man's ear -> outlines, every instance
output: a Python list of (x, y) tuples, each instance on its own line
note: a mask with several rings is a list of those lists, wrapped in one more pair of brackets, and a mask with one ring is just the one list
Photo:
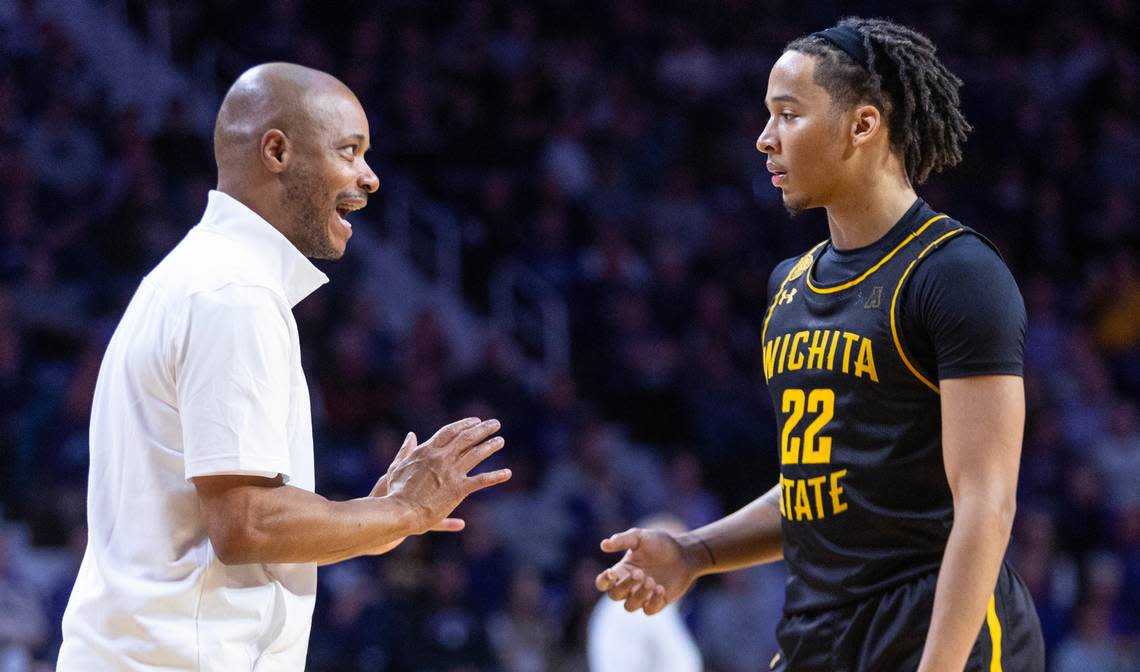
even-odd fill
[(260, 145), (260, 160), (271, 173), (278, 174), (286, 169), (291, 158), (292, 150), (291, 144), (284, 132), (278, 129), (270, 129), (263, 134)]
[(882, 112), (875, 105), (861, 105), (855, 108), (850, 128), (852, 143), (857, 146), (871, 141), (884, 131)]

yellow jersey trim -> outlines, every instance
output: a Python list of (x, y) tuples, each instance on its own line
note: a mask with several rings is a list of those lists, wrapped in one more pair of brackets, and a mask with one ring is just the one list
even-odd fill
[(937, 238), (926, 247), (920, 253), (908, 266), (900, 278), (893, 294), (890, 309), (890, 324), (893, 341), (897, 351), (904, 364), (917, 379), (937, 394), (941, 394), (939, 387), (921, 374), (908, 358), (903, 348), (899, 338), (896, 318), (898, 298), (905, 282), (915, 265), (935, 247), (944, 240), (964, 231), (964, 228), (958, 228), (950, 231)]
[(858, 277), (842, 284), (832, 287), (818, 287), (813, 284), (811, 277), (811, 269), (808, 270), (806, 281), (809, 288), (816, 293), (827, 294), (838, 292), (857, 285), (871, 275), (890, 260), (896, 254), (914, 239), (920, 235), (934, 222), (949, 217), (944, 214), (939, 214), (926, 221), (922, 226), (908, 236), (874, 265)]
[(1002, 672), (1001, 657), (1001, 624), (996, 612), (996, 602), (995, 598), (992, 594), (988, 604), (986, 616), (986, 620), (992, 644), (992, 651), (989, 670), (992, 672)]
[[(762, 326), (761, 343), (762, 348), (766, 342), (766, 333), (769, 322), (779, 301), (781, 295), (789, 281), (790, 281), (800, 276), (796, 272), (799, 262), (797, 261), (782, 282), (779, 289), (773, 298), (769, 307)], [(799, 258), (800, 260), (810, 257), (814, 258), (814, 253), (827, 242), (823, 240)]]

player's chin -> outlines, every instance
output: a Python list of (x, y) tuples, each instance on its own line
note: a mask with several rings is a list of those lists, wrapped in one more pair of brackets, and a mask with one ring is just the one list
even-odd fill
[(783, 194), (782, 202), (785, 208), (790, 215), (795, 216), (810, 208), (811, 206), (808, 200), (793, 194), (789, 194), (786, 190)]

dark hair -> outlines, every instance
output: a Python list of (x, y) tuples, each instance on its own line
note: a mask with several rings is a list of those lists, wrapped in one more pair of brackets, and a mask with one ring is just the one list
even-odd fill
[(814, 80), (831, 94), (835, 106), (849, 107), (862, 103), (870, 103), (880, 108), (886, 118), (892, 149), (902, 157), (907, 175), (912, 184), (922, 184), (930, 174), (960, 163), (962, 156), (961, 146), (972, 129), (959, 108), (961, 80), (949, 71), (936, 56), (936, 48), (926, 35), (884, 19), (847, 18), (837, 24), (855, 29), (862, 37), (868, 56), (868, 64), (859, 64), (831, 42), (817, 35), (809, 35), (790, 42), (784, 51), (797, 51), (817, 58)]

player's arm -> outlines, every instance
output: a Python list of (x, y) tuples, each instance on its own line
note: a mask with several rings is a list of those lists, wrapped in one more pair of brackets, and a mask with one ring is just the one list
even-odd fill
[(614, 535), (601, 542), (602, 551), (626, 553), (620, 561), (596, 577), (596, 587), (630, 611), (641, 609), (651, 616), (681, 597), (698, 577), (782, 559), (782, 537), (779, 508), (779, 486), (775, 486), (765, 494), (729, 516), (692, 531), (675, 535), (664, 531), (635, 528)]
[(1009, 540), (1016, 506), (1016, 488), (1025, 410), (1023, 382), (1021, 377), (1006, 375), (945, 380), (941, 383), (944, 463), (954, 502), (954, 520), (938, 579), (930, 628), (919, 669), (923, 672), (961, 670), (980, 631)]
[(309, 491), (286, 485), (280, 477), (274, 479), (242, 475), (212, 475), (193, 478), (212, 545), (221, 562), (228, 564), (313, 562), (324, 565), (358, 556), (385, 553), (407, 536), (432, 530), (457, 531), (463, 528), (463, 521), (446, 517), (469, 493), (504, 481), (511, 475), (507, 469), (468, 477), (468, 472), (504, 445), (501, 438), (490, 436), (499, 428), (499, 422), (468, 419), (447, 425), (428, 441), (418, 446), (410, 433), (384, 480), (387, 494), (335, 503)]
[[(622, 602), (628, 611), (644, 610), (646, 614), (654, 614), (681, 597), (697, 577), (782, 559), (782, 535), (779, 508), (780, 490), (777, 484), (763, 495), (739, 510), (710, 524), (675, 537), (665, 532), (635, 528), (612, 536), (600, 543), (605, 552), (625, 552), (622, 559), (596, 577), (596, 587), (614, 600)], [(766, 297), (770, 306), (780, 286), (798, 259), (794, 257), (779, 262), (769, 277)]]
[(777, 561), (783, 558), (781, 519), (779, 510), (780, 488), (776, 485), (763, 495), (730, 515), (681, 536), (682, 543), (694, 549), (703, 548), (707, 557), (700, 568), (700, 575), (726, 572), (754, 565)]
[(925, 672), (962, 669), (983, 624), (1010, 535), (1016, 503), (1016, 491), (1025, 409), (1022, 369), (1026, 316), (1020, 293), (1004, 262), (978, 238), (964, 235), (953, 240), (918, 267), (909, 301), (922, 327), (918, 331), (928, 335), (937, 363), (941, 397), (943, 461), (953, 500), (954, 518), (936, 588), (931, 624), (919, 670)]

